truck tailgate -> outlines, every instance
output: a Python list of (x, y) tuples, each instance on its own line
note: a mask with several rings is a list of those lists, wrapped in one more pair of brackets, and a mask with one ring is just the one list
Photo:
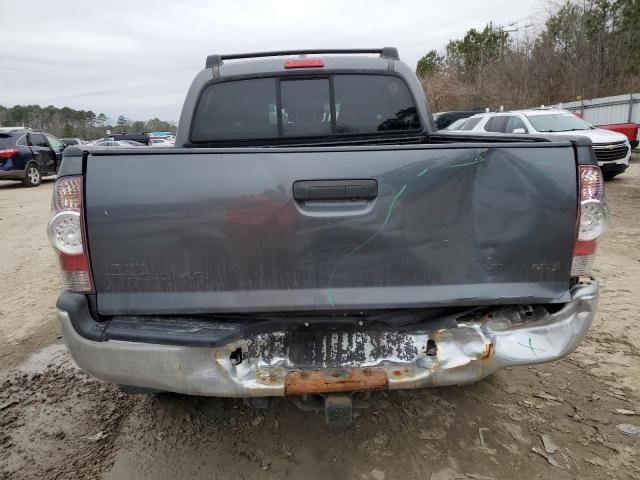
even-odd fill
[[(423, 307), (441, 305), (468, 305), (566, 302), (569, 298), (569, 279), (576, 228), (577, 197), (575, 153), (570, 143), (544, 143), (260, 149), (175, 149), (159, 151), (108, 151), (91, 153), (86, 162), (86, 220), (90, 258), (100, 314), (185, 314), (219, 312), (254, 312)], [(319, 199), (294, 199), (294, 182), (312, 182), (298, 185), (319, 191)], [(357, 185), (377, 186), (377, 194), (360, 196)], [(355, 188), (342, 199), (334, 192), (344, 187)]]

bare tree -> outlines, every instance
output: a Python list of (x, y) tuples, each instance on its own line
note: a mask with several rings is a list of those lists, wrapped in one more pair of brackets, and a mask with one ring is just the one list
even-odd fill
[(443, 55), (438, 55), (432, 50), (421, 59), (420, 70), (425, 88), (431, 96), (432, 103), (437, 110), (475, 107), (489, 105), (494, 107), (519, 108), (591, 97), (628, 93), (640, 85), (640, 13), (638, 0), (586, 0), (549, 4), (539, 20), (535, 31), (512, 25), (505, 27), (489, 24), (482, 30), (470, 29), (463, 38), (450, 41)]

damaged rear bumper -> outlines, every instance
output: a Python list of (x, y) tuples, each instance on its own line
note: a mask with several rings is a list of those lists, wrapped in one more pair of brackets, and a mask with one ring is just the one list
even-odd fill
[(218, 346), (180, 346), (105, 338), (105, 332), (99, 340), (76, 326), (96, 321), (74, 317), (90, 315), (87, 308), (71, 308), (69, 301), (58, 303), (58, 314), (65, 342), (79, 367), (97, 377), (115, 383), (194, 395), (245, 397), (387, 389), (404, 389), (472, 383), (505, 366), (526, 365), (554, 361), (570, 353), (580, 344), (591, 324), (598, 301), (598, 283), (590, 282), (574, 286), (571, 291), (572, 299), (556, 312), (540, 314), (538, 309), (524, 310), (520, 307), (498, 307), (433, 328), (408, 329), (372, 328), (363, 325), (344, 327), (311, 325), (290, 330), (284, 329), (254, 333)]

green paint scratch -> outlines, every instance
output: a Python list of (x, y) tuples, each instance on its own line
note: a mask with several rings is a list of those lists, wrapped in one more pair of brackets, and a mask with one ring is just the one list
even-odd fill
[(420, 172), (417, 176), (418, 177), (420, 177), (424, 175), (428, 172), (429, 168), (426, 168)]
[(331, 273), (329, 277), (328, 286), (326, 292), (327, 300), (330, 305), (334, 305), (331, 288), (332, 279), (338, 270), (346, 261), (349, 258), (362, 249), (380, 234), (388, 224), (393, 212), (394, 207), (399, 198), (405, 191), (407, 187), (407, 183), (401, 187), (401, 188), (396, 194), (389, 205), (385, 219), (383, 223), (377, 231), (366, 240), (352, 250), (340, 260)]
[(485, 160), (484, 155), (489, 151), (488, 149), (479, 153), (477, 156), (475, 160), (468, 162), (458, 164), (450, 165), (449, 164), (448, 168), (453, 168), (469, 166), (475, 165), (480, 163), (484, 161)]
[(459, 164), (449, 165), (448, 168), (452, 168), (469, 166), (474, 165), (480, 163), (480, 160), (477, 160), (476, 158), (476, 160), (469, 162)]
[(535, 162), (537, 163), (537, 164), (545, 166), (551, 165), (551, 162), (548, 160), (539, 160)]
[(537, 357), (536, 351), (541, 351), (543, 352), (547, 350), (532, 346), (534, 345), (531, 337), (529, 337), (528, 341), (528, 345), (524, 345), (524, 344), (518, 342), (518, 346), (519, 345), (525, 348), (529, 348), (532, 351), (533, 355)]
[(328, 289), (326, 293), (328, 302), (331, 306), (334, 306), (334, 302), (332, 297), (332, 293), (330, 289)]
[(407, 184), (406, 184), (402, 186), (402, 187), (393, 199), (388, 209), (388, 211), (385, 220), (383, 224), (375, 235), (379, 234), (386, 226), (391, 216), (394, 207), (399, 197), (403, 194), (407, 187)]

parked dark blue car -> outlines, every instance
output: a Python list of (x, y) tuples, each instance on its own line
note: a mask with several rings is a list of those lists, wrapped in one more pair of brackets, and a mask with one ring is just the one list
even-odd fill
[(42, 177), (56, 174), (60, 165), (62, 153), (66, 145), (57, 138), (46, 133), (23, 128), (0, 129), (0, 180), (15, 180), (22, 181), (25, 186), (33, 187), (40, 185)]

